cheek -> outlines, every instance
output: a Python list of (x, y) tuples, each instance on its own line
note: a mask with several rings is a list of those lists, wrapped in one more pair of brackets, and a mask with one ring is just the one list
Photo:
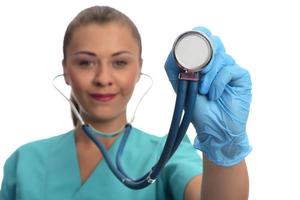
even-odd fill
[(78, 91), (79, 92), (83, 90), (83, 89), (87, 87), (88, 79), (88, 77), (82, 75), (78, 76), (76, 73), (70, 72), (69, 75), (69, 83), (71, 87), (74, 92)]
[(132, 95), (133, 91), (138, 80), (138, 75), (134, 76), (127, 76), (130, 78), (122, 79), (119, 83), (120, 87), (122, 88), (123, 94), (124, 95), (128, 96), (129, 98)]
[(126, 95), (131, 96), (135, 87), (136, 81), (134, 81), (131, 79), (132, 80), (128, 80), (124, 82), (123, 83), (123, 90), (125, 94)]

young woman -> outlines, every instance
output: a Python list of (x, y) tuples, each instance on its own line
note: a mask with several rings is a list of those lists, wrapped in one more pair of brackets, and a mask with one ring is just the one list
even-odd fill
[[(0, 200), (71, 199), (77, 200), (90, 199), (201, 199), (246, 199), (248, 194), (248, 182), (246, 165), (243, 160), (250, 150), (246, 134), (242, 134), (244, 129), (234, 138), (236, 125), (231, 119), (231, 125), (226, 118), (221, 123), (231, 134), (224, 136), (224, 132), (220, 126), (218, 116), (213, 115), (223, 109), (216, 106), (224, 92), (227, 99), (240, 94), (228, 92), (227, 86), (233, 78), (229, 77), (222, 83), (225, 88), (212, 94), (204, 87), (213, 88), (218, 72), (227, 75), (221, 72), (225, 63), (229, 62), (227, 57), (215, 55), (214, 60), (222, 59), (222, 68), (218, 63), (212, 62), (205, 74), (201, 84), (196, 106), (193, 122), (198, 134), (194, 145), (205, 153), (203, 163), (186, 137), (183, 141), (176, 152), (162, 171), (156, 182), (141, 190), (131, 190), (118, 181), (109, 169), (97, 147), (83, 132), (75, 116), (73, 114), (74, 129), (67, 133), (43, 140), (24, 145), (14, 152), (6, 162), (4, 169), (4, 176), (0, 196)], [(122, 13), (112, 8), (103, 6), (96, 6), (84, 10), (75, 17), (66, 30), (63, 47), (64, 57), (62, 61), (65, 81), (72, 89), (72, 100), (78, 109), (83, 120), (98, 130), (109, 135), (123, 129), (127, 122), (126, 115), (127, 104), (140, 77), (142, 62), (141, 54), (142, 50), (140, 35), (136, 27), (130, 19)], [(164, 138), (160, 138), (134, 128), (131, 132), (122, 157), (122, 163), (125, 171), (132, 177), (139, 177), (149, 170), (158, 158), (164, 143)], [(115, 157), (122, 135), (122, 131), (115, 137), (99, 137), (111, 156)], [(176, 77), (177, 69), (170, 55), (166, 63), (167, 73), (174, 88), (177, 83), (172, 77)], [(212, 116), (204, 116), (198, 104), (206, 105), (207, 110), (216, 109)], [(229, 73), (237, 76), (234, 70), (248, 75), (245, 71), (239, 68), (229, 69)], [(218, 138), (223, 150), (218, 152), (214, 138)], [(248, 87), (249, 81), (240, 82), (239, 88)], [(210, 129), (218, 130), (220, 135), (209, 134)], [(247, 119), (249, 100), (247, 105), (243, 107)], [(221, 93), (217, 99), (215, 96), (217, 92)], [(233, 107), (238, 102), (231, 101)], [(230, 151), (225, 144), (230, 143)]]

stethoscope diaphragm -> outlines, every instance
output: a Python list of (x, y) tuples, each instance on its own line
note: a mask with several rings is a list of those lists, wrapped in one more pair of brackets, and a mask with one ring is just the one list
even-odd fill
[(195, 31), (187, 31), (179, 36), (175, 41), (173, 47), (173, 55), (176, 62), (181, 69), (187, 72), (197, 72), (199, 71), (209, 63), (212, 58), (213, 52), (213, 48), (210, 41), (209, 40), (205, 35), (199, 32)]

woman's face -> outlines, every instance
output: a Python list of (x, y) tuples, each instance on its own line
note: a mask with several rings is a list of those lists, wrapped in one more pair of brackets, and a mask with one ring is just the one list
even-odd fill
[(79, 27), (74, 32), (70, 43), (66, 51), (66, 57), (64, 61), (64, 70), (66, 82), (71, 86), (73, 95), (80, 106), (80, 111), (83, 118), (90, 123), (99, 121), (120, 120), (126, 120), (126, 106), (133, 92), (135, 85), (139, 78), (141, 67), (140, 49), (136, 40), (127, 26), (116, 23), (110, 23), (103, 25), (91, 24)]

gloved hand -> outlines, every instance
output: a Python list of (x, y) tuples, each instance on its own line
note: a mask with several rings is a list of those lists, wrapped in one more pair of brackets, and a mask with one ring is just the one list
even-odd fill
[[(251, 149), (246, 132), (246, 126), (251, 100), (251, 82), (249, 73), (244, 69), (237, 65), (232, 57), (225, 53), (224, 46), (219, 38), (211, 34), (209, 30), (203, 27), (197, 27), (193, 29), (206, 35), (212, 43), (214, 53), (211, 61), (200, 73), (199, 89), (196, 101), (194, 115), (193, 113), (192, 123), (196, 129), (197, 135), (194, 142), (194, 147), (202, 151), (209, 160), (220, 166), (231, 166), (238, 163), (242, 160), (250, 153)], [(165, 64), (165, 68), (170, 81), (175, 91), (177, 87), (179, 70), (171, 52), (168, 57)]]

